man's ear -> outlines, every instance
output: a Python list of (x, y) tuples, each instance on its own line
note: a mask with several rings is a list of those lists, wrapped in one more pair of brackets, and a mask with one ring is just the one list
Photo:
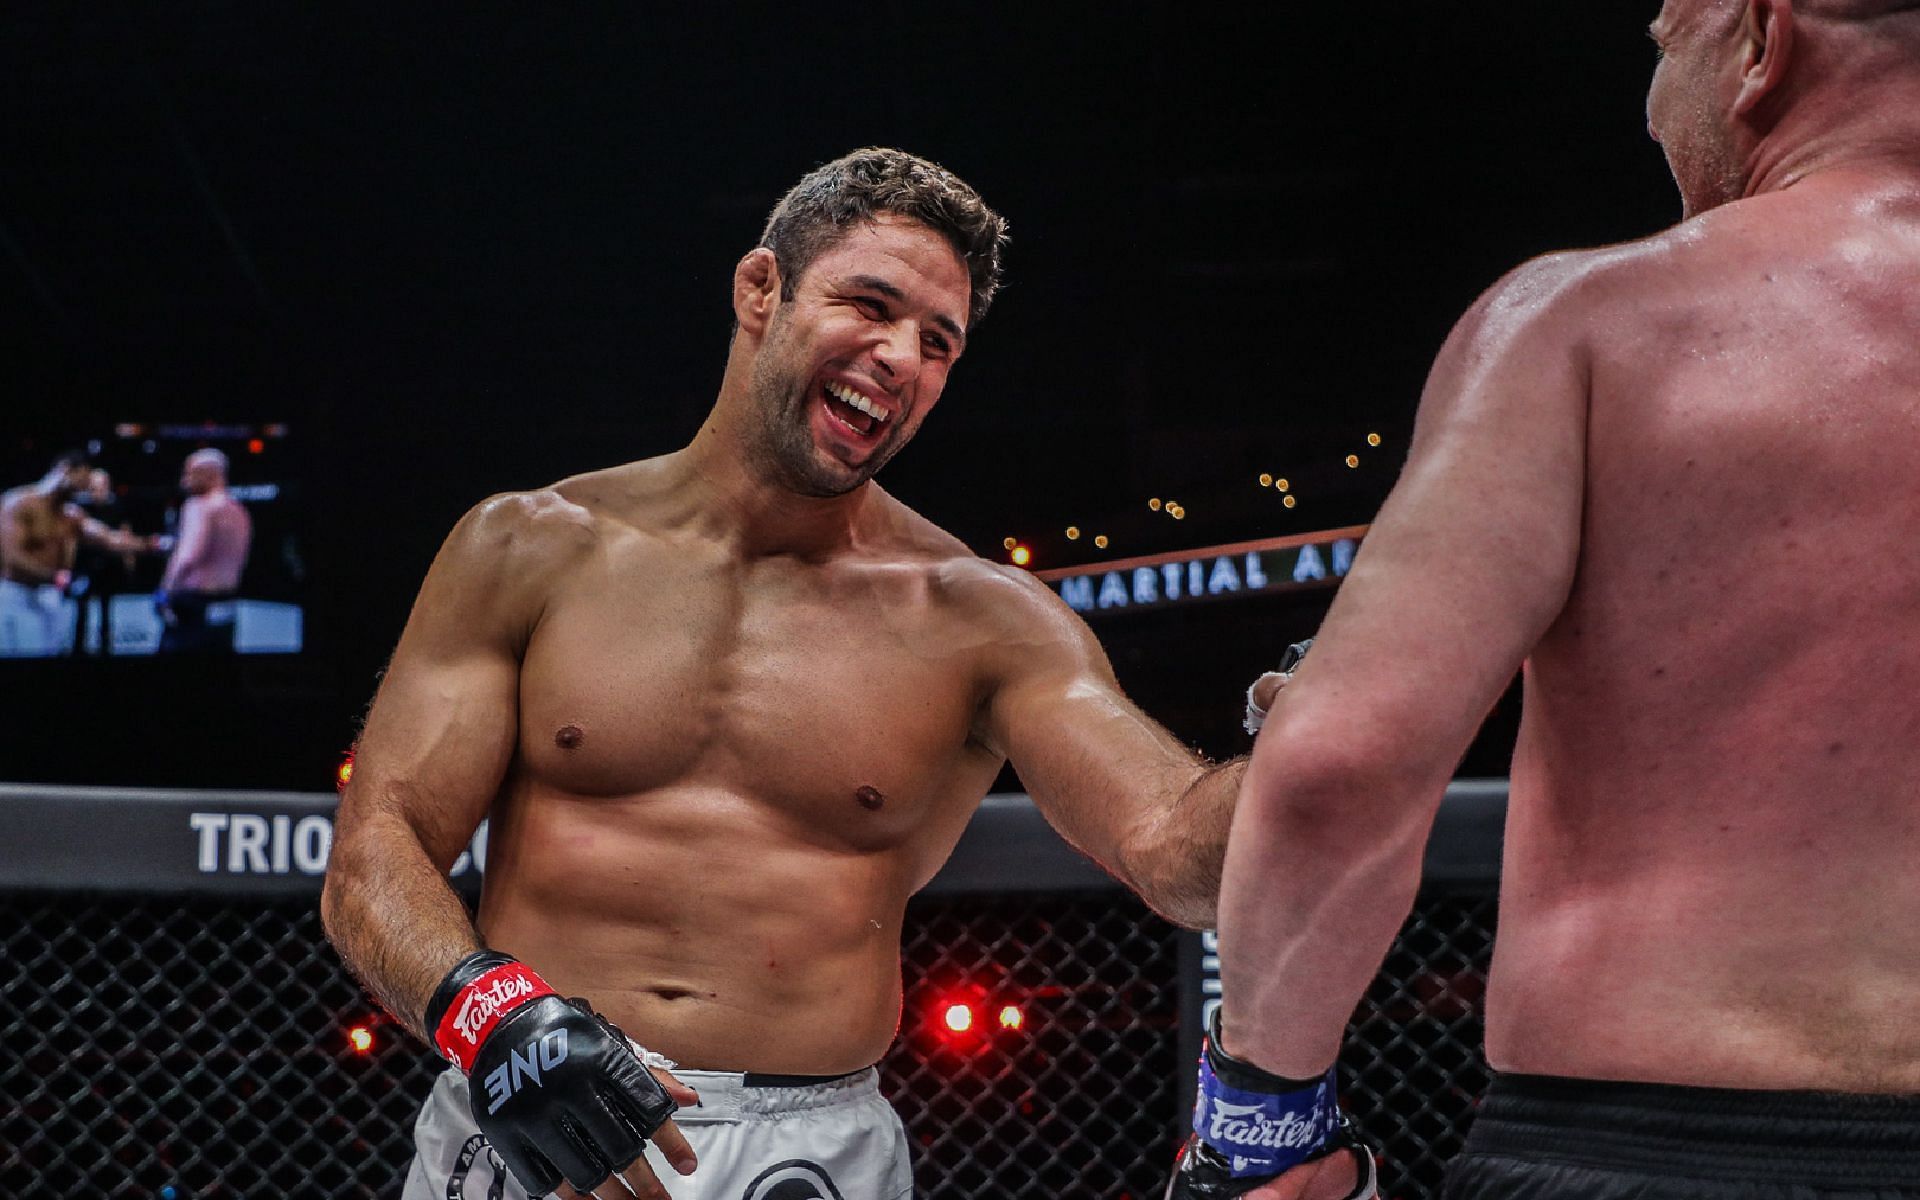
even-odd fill
[(1740, 89), (1734, 101), (1733, 111), (1736, 116), (1748, 117), (1769, 97), (1778, 92), (1785, 82), (1795, 47), (1795, 17), (1791, 0), (1745, 0), (1740, 37), (1741, 51)]
[(780, 275), (775, 255), (767, 247), (758, 247), (746, 254), (736, 266), (733, 283), (733, 303), (735, 318), (740, 327), (757, 337), (764, 333), (773, 312), (780, 300)]

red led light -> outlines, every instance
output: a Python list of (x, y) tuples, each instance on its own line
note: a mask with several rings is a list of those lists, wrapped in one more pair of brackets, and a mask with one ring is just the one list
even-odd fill
[(247, 447), (249, 453), (257, 455), (263, 453), (264, 449), (264, 440), (255, 437), (248, 442)]
[(373, 1045), (373, 1036), (370, 1029), (364, 1025), (353, 1027), (347, 1034), (348, 1041), (355, 1053), (366, 1055), (371, 1052)]
[(973, 1027), (974, 1018), (971, 1006), (961, 1003), (951, 1003), (945, 1007), (942, 1018), (945, 1027), (955, 1033), (966, 1033)]
[(1017, 1006), (1007, 1005), (1000, 1008), (998, 1015), (999, 1025), (1004, 1029), (1017, 1031), (1024, 1026), (1024, 1018), (1022, 1012)]

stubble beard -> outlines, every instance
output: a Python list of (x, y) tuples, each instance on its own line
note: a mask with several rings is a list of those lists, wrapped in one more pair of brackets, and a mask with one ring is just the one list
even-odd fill
[(754, 422), (748, 453), (769, 477), (798, 495), (824, 499), (844, 495), (867, 483), (899, 448), (899, 432), (893, 429), (859, 468), (841, 464), (825, 465), (812, 433), (809, 418), (810, 377), (788, 369), (781, 341), (777, 332), (756, 363), (748, 386)]

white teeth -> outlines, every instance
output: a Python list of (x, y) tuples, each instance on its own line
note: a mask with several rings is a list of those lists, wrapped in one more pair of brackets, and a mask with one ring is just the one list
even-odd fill
[(835, 398), (881, 423), (886, 422), (890, 416), (888, 412), (848, 386), (838, 383), (828, 383), (826, 390)]

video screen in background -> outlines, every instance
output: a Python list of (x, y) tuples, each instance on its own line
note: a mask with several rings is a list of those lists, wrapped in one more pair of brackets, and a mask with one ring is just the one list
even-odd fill
[(0, 658), (110, 657), (296, 653), (302, 650), (307, 582), (300, 530), (297, 469), (285, 424), (123, 424), (66, 442), (16, 434), (5, 452), (9, 475), (0, 478)]

